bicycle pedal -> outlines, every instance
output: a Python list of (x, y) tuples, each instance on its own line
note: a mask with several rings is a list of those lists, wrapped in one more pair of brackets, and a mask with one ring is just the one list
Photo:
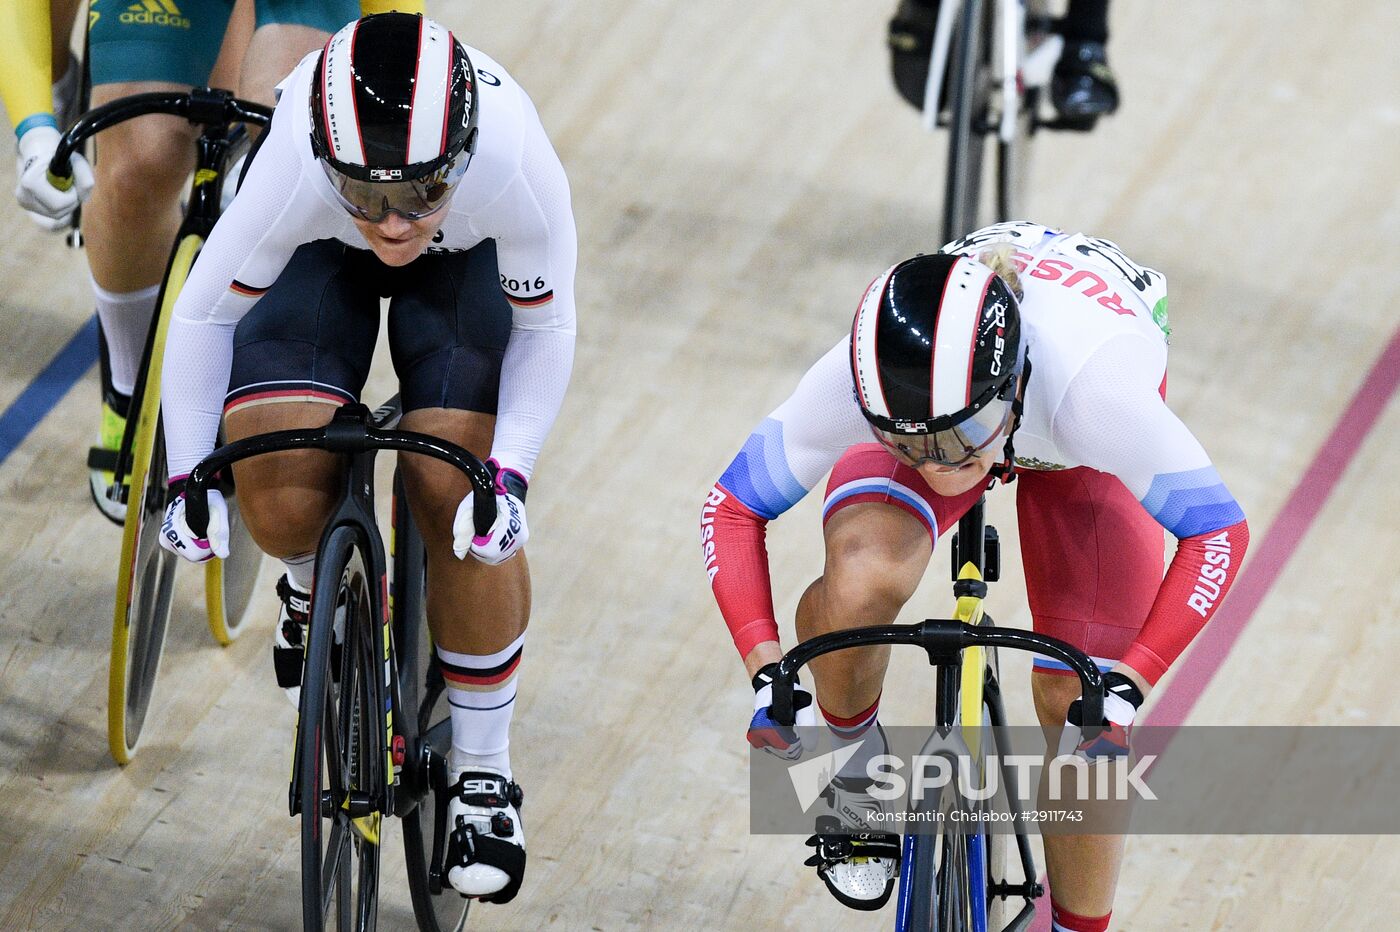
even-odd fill
[(1054, 131), (1077, 132), (1089, 132), (1094, 129), (1099, 118), (1095, 116), (1088, 117), (1058, 117), (1052, 120), (1039, 122), (1038, 127)]

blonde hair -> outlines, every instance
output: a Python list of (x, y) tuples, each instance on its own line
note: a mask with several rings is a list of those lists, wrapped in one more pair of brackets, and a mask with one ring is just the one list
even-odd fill
[(1002, 242), (993, 244), (979, 253), (976, 257), (977, 261), (987, 266), (1002, 279), (1019, 301), (1025, 297), (1019, 271), (1014, 261), (1015, 249), (1011, 243)]

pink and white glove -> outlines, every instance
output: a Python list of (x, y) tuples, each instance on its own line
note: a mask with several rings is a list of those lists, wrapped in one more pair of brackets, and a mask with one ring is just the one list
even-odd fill
[(493, 458), (486, 463), (495, 475), (496, 519), (487, 536), (476, 536), (474, 525), (474, 494), (469, 492), (459, 505), (453, 523), (454, 553), (458, 559), (464, 559), (468, 553), (481, 562), (491, 565), (503, 564), (517, 553), (529, 537), (524, 505), (528, 481), (518, 471), (503, 467)]
[(216, 490), (208, 490), (209, 522), (206, 537), (197, 537), (187, 524), (185, 495), (181, 493), (168, 505), (161, 528), (160, 543), (162, 547), (190, 562), (201, 563), (213, 557), (227, 558), (229, 554), (229, 523), (227, 506), (222, 494)]

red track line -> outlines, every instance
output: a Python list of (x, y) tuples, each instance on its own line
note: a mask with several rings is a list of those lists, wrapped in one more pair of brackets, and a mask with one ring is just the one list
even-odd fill
[(1178, 671), (1151, 705), (1143, 725), (1172, 727), (1184, 723), (1256, 611), (1279, 577), (1373, 428), (1400, 383), (1400, 332), (1398, 328), (1346, 407), (1332, 432), (1324, 441), (1259, 544), (1253, 550), (1243, 572), (1212, 621), (1202, 631)]
[[(1179, 662), (1179, 669), (1152, 703), (1142, 725), (1173, 727), (1184, 723), (1225, 661), (1254, 614), (1273, 587), (1400, 384), (1400, 328), (1396, 330), (1340, 417), (1262, 539), (1251, 547), (1250, 559), (1218, 612), (1193, 643), (1189, 653)], [(1028, 932), (1050, 932), (1050, 914), (1048, 895), (1042, 901)]]

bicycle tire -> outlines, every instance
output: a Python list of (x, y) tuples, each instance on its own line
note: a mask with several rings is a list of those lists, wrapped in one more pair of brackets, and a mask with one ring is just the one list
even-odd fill
[(951, 70), (949, 140), (943, 216), (943, 242), (951, 242), (982, 226), (981, 198), (985, 144), (990, 131), (987, 109), (990, 101), (990, 21), (986, 18), (984, 0), (963, 0), (952, 55), (953, 66)]
[[(357, 528), (343, 526), (335, 528), (321, 545), (313, 591), (297, 733), (297, 784), (301, 825), (303, 928), (308, 929), (336, 928), (339, 932), (369, 932), (377, 922), (380, 841), (382, 835), (386, 761), (380, 696), (375, 675), (382, 676), (382, 645), (377, 666), (374, 640), (378, 632), (364, 548)], [(336, 615), (343, 609), (343, 637), (337, 670), (332, 671)]]
[[(993, 884), (1007, 882), (1007, 860), (1009, 849), (1006, 832), (991, 830), (982, 833), (986, 840), (985, 845), (986, 928), (990, 930), (1003, 930), (1010, 920), (1012, 913), (1008, 899), (991, 895)], [(997, 794), (982, 804), (986, 808), (993, 811), (1009, 811), (1008, 788), (1004, 780), (999, 779)], [(984, 747), (988, 746), (997, 747), (993, 734), (993, 724), (987, 705), (991, 700), (984, 695), (983, 720)], [(987, 648), (986, 674), (991, 678), (999, 680), (999, 663), (995, 648)], [(997, 823), (990, 821), (982, 824), (994, 827)], [(991, 621), (984, 616), (984, 623), (990, 625)]]
[(137, 434), (137, 457), (147, 467), (131, 476), (128, 511), (124, 528), (109, 665), (108, 726), (109, 749), (116, 763), (124, 765), (133, 758), (139, 745), (159, 671), (172, 604), (177, 557), (160, 547), (159, 534), (167, 495), (166, 466), (163, 437), (157, 413), (155, 420)]
[(425, 556), (422, 541), (409, 513), (400, 476), (396, 472), (394, 503), (394, 543), (393, 628), (401, 706), (394, 716), (412, 758), (405, 763), (401, 797), (413, 797), (406, 810), (400, 812), (410, 895), (418, 927), (423, 932), (457, 932), (465, 926), (471, 901), (440, 882), (435, 893), (430, 871), (436, 846), (434, 833), (438, 830), (438, 784), (447, 779), (441, 768), (450, 755), (451, 738), (450, 705), (425, 614), (424, 579)]
[[(1014, 131), (1010, 142), (997, 138), (997, 200), (998, 220), (1020, 219), (1030, 215), (1026, 206), (1030, 185), (1032, 144), (1039, 127), (1039, 110), (1044, 89), (1038, 86), (1027, 87), (1018, 81), (1017, 108)], [(1033, 48), (1046, 40), (1049, 34), (1049, 19), (1044, 15), (1043, 4), (1030, 3), (1025, 14), (1025, 32), (1019, 41), (1023, 49)]]
[(938, 905), (939, 927), (940, 932), (971, 932), (970, 904), (968, 894), (968, 884), (970, 876), (968, 850), (970, 837), (953, 828), (941, 824), (938, 833), (940, 859), (937, 874), (935, 899)]
[(230, 556), (226, 559), (212, 559), (205, 566), (205, 599), (206, 615), (212, 636), (222, 647), (233, 643), (245, 628), (261, 567), (263, 554), (240, 515), (237, 494), (227, 496)]
[(108, 722), (109, 749), (115, 761), (124, 765), (134, 757), (143, 730), (160, 665), (173, 598), (175, 557), (159, 546), (159, 533), (168, 494), (165, 451), (160, 412), (160, 363), (175, 300), (204, 242), (199, 236), (187, 235), (176, 246), (167, 270), (154, 328), (149, 338), (138, 389), (132, 401), (136, 412), (128, 473), (128, 505), (119, 560), (109, 667)]

